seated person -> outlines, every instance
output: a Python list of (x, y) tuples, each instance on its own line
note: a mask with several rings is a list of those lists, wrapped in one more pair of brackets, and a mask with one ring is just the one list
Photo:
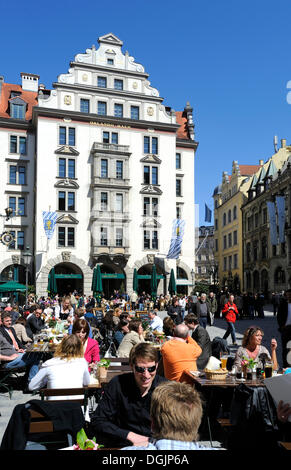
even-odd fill
[(71, 300), (70, 296), (65, 296), (62, 300), (61, 304), (56, 305), (55, 308), (55, 318), (58, 319), (63, 320), (67, 320), (68, 318), (73, 316), (74, 310), (71, 304)]
[(153, 310), (154, 311), (149, 311), (149, 315), (148, 313), (150, 319), (149, 326), (152, 331), (153, 331), (163, 332), (163, 320), (157, 315), (157, 311)]
[(97, 442), (103, 444), (107, 447), (122, 447), (126, 445), (139, 445), (147, 443), (151, 434), (150, 404), (152, 393), (156, 386), (166, 379), (155, 374), (158, 362), (158, 354), (156, 349), (145, 341), (133, 347), (130, 354), (129, 361), (133, 373), (120, 374), (114, 377), (107, 385), (99, 403), (91, 418), (91, 426), (92, 436), (97, 436)]
[(234, 365), (241, 368), (241, 363), (244, 357), (251, 359), (251, 358), (258, 362), (260, 361), (260, 355), (264, 353), (273, 364), (273, 367), (276, 371), (278, 368), (278, 364), (276, 355), (277, 343), (274, 337), (271, 341), (271, 356), (267, 348), (261, 345), (262, 339), (264, 334), (262, 329), (257, 326), (253, 326), (246, 329), (242, 341), (242, 346), (238, 348), (235, 358)]
[(178, 324), (174, 330), (174, 335), (172, 339), (163, 344), (161, 351), (163, 362), (164, 375), (169, 380), (184, 382), (185, 381), (190, 381), (184, 373), (185, 370), (197, 370), (197, 359), (201, 354), (202, 350), (195, 340), (192, 339), (189, 335), (189, 328), (184, 324)]
[(138, 320), (133, 320), (128, 324), (129, 332), (124, 337), (118, 348), (117, 353), (117, 357), (122, 357), (124, 358), (129, 357), (132, 347), (141, 342), (145, 341), (143, 335), (143, 333), (142, 322)]
[(211, 341), (208, 333), (206, 329), (202, 327), (199, 323), (198, 316), (195, 314), (191, 313), (185, 316), (184, 322), (192, 333), (192, 337), (202, 349), (202, 353), (197, 360), (197, 369), (203, 370), (206, 366), (210, 357), (211, 357), (212, 353)]
[(129, 321), (122, 319), (121, 319), (114, 334), (114, 340), (116, 344), (117, 348), (118, 348), (122, 341), (124, 337), (128, 332), (129, 334)]
[[(88, 370), (88, 364), (84, 357), (83, 345), (80, 339), (77, 335), (73, 334), (64, 337), (57, 347), (53, 358), (43, 363), (42, 366), (38, 372), (29, 383), (29, 390), (37, 390), (43, 388), (55, 389), (62, 388), (82, 388), (90, 383), (90, 376)], [(48, 397), (48, 399), (59, 400), (68, 400), (72, 397), (66, 396), (61, 396), (59, 397)]]
[(30, 354), (25, 352), (22, 344), (17, 337), (14, 328), (11, 326), (12, 320), (9, 312), (3, 312), (1, 316), (0, 329), (0, 359), (2, 367), (9, 370), (22, 367), (27, 367), (27, 379), (29, 383), (39, 369), (40, 355), (36, 353)]
[[(68, 321), (70, 324), (68, 330), (68, 334), (72, 334), (73, 327), (73, 323), (78, 319), (85, 319), (84, 315), (84, 311), (83, 308), (76, 308), (74, 314), (74, 316), (69, 318)], [(89, 330), (89, 338), (92, 338), (92, 330), (90, 325), (88, 321), (86, 320), (87, 324), (88, 322)]]
[(201, 422), (203, 410), (200, 395), (191, 385), (183, 383), (168, 381), (157, 386), (153, 392), (151, 401), (150, 414), (152, 422), (152, 437), (147, 445), (125, 447), (121, 450), (213, 450), (213, 448), (207, 448), (197, 442), (198, 434), (198, 430)]
[(99, 345), (97, 341), (89, 337), (89, 333), (90, 329), (88, 322), (85, 318), (77, 318), (74, 322), (72, 326), (72, 334), (77, 335), (80, 339), (82, 343), (84, 352), (84, 357), (88, 363), (89, 367), (93, 367), (94, 363), (100, 359), (99, 352)]
[(28, 335), (29, 335), (32, 339), (33, 335), (40, 333), (43, 328), (45, 328), (45, 324), (44, 319), (43, 321), (41, 317), (42, 313), (42, 309), (40, 305), (36, 304), (30, 308), (30, 312), (32, 313), (27, 319), (26, 327)]
[(22, 344), (25, 345), (32, 342), (32, 339), (27, 335), (26, 326), (26, 322), (25, 318), (21, 316), (17, 319), (15, 324), (13, 326), (15, 332), (17, 337)]
[(172, 319), (172, 318), (167, 316), (167, 317), (164, 318), (163, 323), (163, 331), (167, 337), (171, 337), (173, 336), (173, 332), (175, 327), (175, 323)]

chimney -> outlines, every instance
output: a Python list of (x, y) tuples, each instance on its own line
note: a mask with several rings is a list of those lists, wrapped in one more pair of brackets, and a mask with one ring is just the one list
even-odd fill
[(281, 148), (286, 148), (286, 139), (281, 139)]
[(39, 90), (44, 90), (45, 89), (45, 85), (43, 84), (39, 84)]
[(27, 91), (38, 92), (38, 81), (40, 77), (41, 76), (29, 73), (21, 73), (22, 83), (22, 89), (23, 91)]
[(4, 77), (2, 76), (0, 76), (0, 93), (1, 95), (2, 85), (4, 82)]
[(264, 162), (263, 160), (259, 160), (259, 165), (262, 166), (263, 166)]

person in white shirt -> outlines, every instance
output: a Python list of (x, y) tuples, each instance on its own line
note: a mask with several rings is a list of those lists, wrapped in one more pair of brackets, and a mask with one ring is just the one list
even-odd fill
[(149, 312), (148, 316), (149, 314), (150, 321), (149, 326), (153, 332), (154, 331), (163, 332), (163, 323), (162, 319), (158, 316), (156, 311), (154, 310)]
[(181, 315), (184, 322), (185, 311), (186, 307), (186, 301), (185, 296), (184, 296), (179, 299), (179, 305), (181, 308)]
[[(83, 346), (79, 337), (73, 334), (63, 338), (62, 342), (58, 345), (53, 358), (43, 363), (37, 374), (33, 377), (29, 383), (29, 390), (37, 390), (44, 387), (51, 389), (72, 388), (82, 388), (90, 383), (90, 376), (88, 370), (88, 364), (84, 357)], [(59, 397), (49, 397), (49, 399), (58, 400), (68, 400), (72, 397), (66, 396), (61, 396)]]

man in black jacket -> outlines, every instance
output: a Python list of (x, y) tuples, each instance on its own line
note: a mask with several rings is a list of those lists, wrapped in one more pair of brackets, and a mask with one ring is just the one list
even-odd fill
[(283, 366), (284, 368), (289, 366), (286, 357), (288, 352), (287, 345), (288, 341), (291, 340), (291, 289), (288, 289), (285, 293), (285, 297), (281, 301), (278, 308), (277, 319), (279, 330), (281, 334), (282, 352)]
[(179, 304), (179, 303), (178, 299), (173, 299), (172, 305), (170, 305), (167, 311), (168, 314), (177, 326), (183, 322), (182, 316), (181, 307)]
[(120, 374), (114, 377), (105, 387), (104, 392), (96, 410), (91, 418), (91, 427), (92, 435), (96, 436), (98, 443), (103, 444), (107, 447), (122, 447), (130, 445), (146, 445), (151, 435), (151, 427), (150, 410), (151, 396), (153, 391), (157, 385), (167, 379), (156, 375), (158, 360), (157, 350), (148, 343), (143, 342), (135, 346), (131, 351), (129, 361), (133, 373)]
[(197, 315), (190, 313), (185, 317), (184, 321), (187, 326), (192, 333), (192, 337), (202, 349), (202, 353), (197, 360), (197, 368), (201, 370), (205, 368), (212, 353), (211, 342), (208, 332), (200, 324), (199, 326), (199, 321)]
[(28, 332), (28, 335), (32, 338), (34, 334), (38, 334), (44, 327), (45, 329), (45, 324), (41, 317), (42, 312), (42, 308), (38, 305), (36, 305), (30, 308), (32, 309), (30, 310), (32, 314), (28, 317), (26, 325), (26, 328)]

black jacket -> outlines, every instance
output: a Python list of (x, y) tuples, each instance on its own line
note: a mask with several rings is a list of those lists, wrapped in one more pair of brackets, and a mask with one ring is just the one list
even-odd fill
[(288, 303), (286, 299), (282, 299), (278, 307), (277, 318), (278, 325), (279, 327), (279, 331), (282, 331), (282, 328), (285, 326), (288, 315)]
[(203, 326), (198, 325), (192, 334), (192, 337), (198, 344), (202, 349), (202, 353), (201, 354), (197, 360), (197, 368), (202, 370), (206, 366), (209, 359), (212, 354), (212, 350), (211, 341), (208, 333), (205, 328), (201, 327)]
[(176, 306), (170, 305), (167, 311), (168, 315), (169, 315), (176, 325), (181, 324), (183, 320), (181, 314), (181, 306)]
[(136, 384), (133, 373), (124, 373), (113, 378), (105, 387), (104, 392), (96, 410), (91, 418), (92, 435), (97, 436), (97, 442), (107, 444), (106, 438), (110, 442), (119, 447), (131, 445), (132, 443), (127, 440), (126, 437), (130, 431), (147, 437), (151, 436), (151, 430), (150, 407), (152, 392), (158, 384), (166, 380), (165, 378), (156, 375), (149, 391), (144, 397), (141, 397), (140, 392)]
[(31, 330), (32, 334), (36, 334), (40, 332), (45, 326), (45, 324), (43, 320), (39, 317), (37, 318), (33, 313), (28, 319), (26, 324), (27, 330), (28, 328)]

